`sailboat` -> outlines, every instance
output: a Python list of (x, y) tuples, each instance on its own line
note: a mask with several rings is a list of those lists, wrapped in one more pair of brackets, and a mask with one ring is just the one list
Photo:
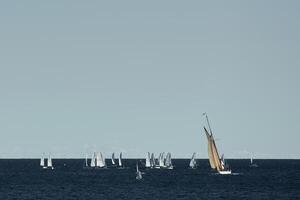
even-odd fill
[(191, 169), (195, 169), (197, 167), (197, 163), (195, 159), (196, 153), (194, 152), (190, 161), (189, 166)]
[(44, 169), (51, 169), (53, 170), (54, 168), (52, 162), (51, 154), (49, 152), (49, 156), (47, 160), (47, 164), (45, 161), (45, 157), (43, 152), (43, 155), (41, 159), (40, 160), (40, 166)]
[(167, 153), (166, 160), (165, 158), (165, 163), (164, 167), (167, 169), (173, 169), (172, 161), (171, 154), (172, 153)]
[(96, 167), (96, 152), (94, 152), (91, 159), (90, 167), (92, 168)]
[(142, 178), (142, 173), (139, 171), (138, 162), (136, 164), (136, 178), (137, 180), (141, 180)]
[(51, 169), (55, 169), (54, 168), (52, 164), (52, 160), (51, 155), (50, 153), (47, 161), (47, 165), (49, 165), (47, 167)]
[(153, 152), (151, 155), (150, 164), (152, 169), (153, 168), (155, 167), (155, 157)]
[(251, 154), (250, 162), (250, 166), (251, 168), (255, 168), (259, 166), (257, 164), (253, 162), (253, 155)]
[(122, 153), (121, 151), (119, 155), (118, 162), (119, 168), (124, 168), (124, 167), (122, 163)]
[(45, 169), (46, 168), (47, 168), (45, 165), (45, 159), (44, 152), (40, 160), (40, 166)]
[(209, 160), (211, 168), (217, 170), (219, 174), (223, 174), (223, 175), (227, 174), (231, 174), (231, 171), (228, 165), (225, 162), (224, 157), (223, 155), (221, 159), (219, 156), (219, 154), (216, 145), (211, 129), (209, 122), (208, 117), (206, 113), (203, 114), (207, 117), (206, 118), (209, 129), (209, 133), (205, 126), (204, 125), (204, 130), (207, 137), (208, 143), (208, 152)]
[(115, 154), (113, 152), (112, 155), (111, 161), (113, 166), (115, 166), (116, 162), (115, 164)]
[(152, 167), (151, 166), (151, 162), (150, 153), (148, 152), (146, 159), (145, 167), (148, 168)]
[(105, 158), (103, 156), (102, 152), (98, 152), (96, 155), (96, 168), (105, 168), (106, 166)]
[(159, 166), (160, 168), (164, 168), (165, 167), (165, 163), (164, 152), (160, 154), (159, 159)]

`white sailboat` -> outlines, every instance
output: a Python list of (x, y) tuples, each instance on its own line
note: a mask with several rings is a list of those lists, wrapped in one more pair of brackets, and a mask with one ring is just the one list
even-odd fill
[(105, 160), (101, 152), (98, 152), (96, 155), (96, 168), (102, 168), (106, 167), (106, 165)]
[(173, 169), (172, 161), (171, 154), (172, 153), (167, 153), (167, 155), (165, 161), (165, 166), (163, 166), (167, 169)]
[(155, 166), (155, 158), (154, 153), (151, 154), (151, 158), (150, 162), (151, 168), (154, 168)]
[(151, 166), (151, 162), (150, 153), (148, 152), (146, 159), (145, 167), (148, 168), (152, 167)]
[(96, 153), (94, 152), (91, 159), (90, 167), (92, 168), (96, 167)]
[(257, 164), (253, 162), (253, 155), (251, 154), (250, 162), (250, 166), (251, 168), (255, 168), (259, 166)]
[(111, 161), (113, 166), (116, 164), (115, 161), (115, 154), (113, 152), (112, 155)]
[(209, 160), (211, 168), (217, 170), (219, 174), (231, 174), (231, 171), (222, 156), (222, 160), (219, 156), (219, 155), (215, 142), (210, 126), (207, 114), (205, 113), (203, 114), (207, 117), (206, 118), (210, 133), (207, 130), (205, 126), (204, 129), (208, 142), (208, 152)]
[(159, 161), (159, 166), (160, 168), (164, 168), (165, 166), (165, 161), (164, 163), (165, 159), (164, 156), (164, 152), (160, 154)]
[(51, 155), (50, 153), (47, 161), (47, 168), (51, 169), (55, 169), (54, 168), (52, 164), (52, 160)]
[(122, 152), (120, 152), (118, 160), (119, 167), (122, 168), (123, 168), (122, 159)]
[(136, 164), (136, 178), (137, 180), (141, 180), (142, 178), (142, 174), (139, 169), (138, 165), (138, 161)]
[(197, 167), (197, 163), (195, 159), (196, 153), (194, 152), (190, 161), (189, 166), (191, 169), (195, 169)]
[(44, 152), (40, 160), (40, 166), (43, 168), (47, 168), (45, 165), (45, 159)]

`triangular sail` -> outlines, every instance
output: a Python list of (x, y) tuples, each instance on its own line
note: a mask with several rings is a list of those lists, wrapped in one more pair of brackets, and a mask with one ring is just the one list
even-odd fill
[(155, 166), (155, 160), (154, 153), (152, 153), (151, 156), (151, 163), (150, 161), (151, 167), (153, 167)]
[(103, 165), (102, 162), (101, 158), (101, 154), (98, 152), (96, 155), (96, 165), (97, 167), (101, 167)]
[(146, 159), (146, 162), (145, 167), (151, 167), (150, 157), (150, 153), (148, 152)]
[(119, 156), (118, 163), (119, 161), (119, 165), (121, 168), (122, 164), (122, 151)]
[[(106, 166), (105, 159), (102, 154), (102, 152), (100, 152), (99, 154), (98, 152), (99, 158), (99, 165), (98, 163), (98, 159), (97, 160), (97, 166), (100, 167), (101, 167), (101, 168)], [(97, 157), (98, 158), (98, 155)]]
[(112, 154), (112, 159), (111, 157), (112, 165), (115, 165), (115, 157), (113, 152)]
[(192, 168), (194, 168), (196, 166), (196, 162), (195, 157), (196, 153), (194, 152), (190, 161), (189, 167), (190, 166)]
[(96, 160), (96, 153), (94, 152), (92, 157), (90, 165), (91, 167), (95, 167), (96, 165), (95, 158)]
[(51, 154), (49, 154), (48, 161), (47, 160), (47, 165), (48, 167), (52, 167), (52, 161)]
[(205, 132), (207, 137), (208, 143), (208, 153), (209, 161), (211, 168), (216, 169), (216, 166), (214, 157), (212, 147), (212, 140), (211, 136), (208, 132), (206, 128), (204, 127)]
[(42, 167), (46, 166), (45, 165), (44, 152), (40, 160), (40, 166)]

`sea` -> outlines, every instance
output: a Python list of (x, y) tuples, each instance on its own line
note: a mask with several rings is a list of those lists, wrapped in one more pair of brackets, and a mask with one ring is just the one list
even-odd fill
[[(300, 199), (300, 160), (262, 160), (264, 159), (253, 160), (259, 166), (255, 168), (249, 167), (250, 161), (245, 159), (237, 159), (227, 160), (232, 170), (233, 175), (220, 175), (210, 169), (209, 163), (207, 159), (198, 159), (198, 169), (188, 169), (189, 159), (173, 159), (174, 170), (160, 169), (147, 169), (142, 165), (146, 160), (138, 159), (131, 159), (123, 160), (125, 169), (112, 168), (108, 163), (108, 168), (95, 170), (84, 168), (84, 159), (53, 159), (54, 170), (44, 170), (40, 168), (38, 159), (0, 159), (0, 200), (31, 200), (35, 199), (40, 200), (107, 200), (133, 200), (137, 199), (144, 200), (188, 200), (199, 199), (220, 200), (229, 199), (227, 200), (250, 199), (257, 200), (264, 199), (268, 200), (281, 199), (283, 200)], [(143, 174), (141, 180), (136, 180), (136, 163), (139, 162), (140, 170)]]

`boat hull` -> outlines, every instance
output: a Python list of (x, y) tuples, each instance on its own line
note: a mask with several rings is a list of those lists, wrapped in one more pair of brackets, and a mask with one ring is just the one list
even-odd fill
[(231, 174), (231, 170), (225, 170), (223, 171), (218, 171), (219, 174), (224, 175), (230, 175)]

